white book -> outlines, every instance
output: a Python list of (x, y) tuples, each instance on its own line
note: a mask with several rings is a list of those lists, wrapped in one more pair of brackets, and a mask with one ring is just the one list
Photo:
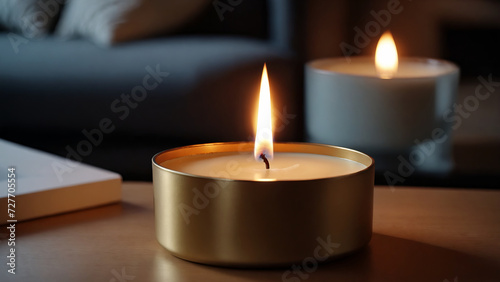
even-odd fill
[(74, 161), (7, 141), (0, 139), (0, 224), (4, 224), (11, 220), (21, 221), (113, 203), (121, 201), (121, 185), (122, 179), (119, 174)]

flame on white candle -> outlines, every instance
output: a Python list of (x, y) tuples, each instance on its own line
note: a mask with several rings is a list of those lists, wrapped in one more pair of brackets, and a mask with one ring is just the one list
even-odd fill
[(393, 38), (390, 32), (386, 31), (381, 37), (378, 43), (376, 50), (375, 59), (375, 63), (376, 69), (378, 74), (380, 78), (387, 79), (392, 78), (397, 71), (398, 67), (398, 58), (397, 49)]
[(273, 159), (273, 138), (272, 123), (271, 102), (269, 82), (268, 77), (266, 65), (264, 64), (261, 82), (259, 100), (257, 120), (256, 136), (255, 140), (254, 151), (254, 156), (256, 160), (262, 161), (260, 158), (261, 154), (264, 154), (268, 160)]

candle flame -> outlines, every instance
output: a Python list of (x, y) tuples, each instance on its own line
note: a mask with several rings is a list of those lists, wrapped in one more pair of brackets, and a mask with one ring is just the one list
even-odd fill
[(381, 37), (378, 43), (376, 50), (375, 61), (376, 69), (378, 74), (380, 78), (387, 79), (392, 78), (397, 71), (398, 67), (398, 57), (397, 50), (392, 34), (387, 30)]
[(254, 149), (254, 156), (256, 160), (262, 161), (260, 158), (261, 154), (264, 154), (269, 161), (273, 158), (273, 140), (272, 123), (271, 102), (269, 82), (268, 77), (266, 65), (264, 64), (262, 75), (260, 90), (258, 110), (257, 121), (256, 135)]

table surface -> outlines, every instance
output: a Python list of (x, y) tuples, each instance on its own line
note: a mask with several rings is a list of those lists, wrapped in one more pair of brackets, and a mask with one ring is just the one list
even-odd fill
[(359, 252), (347, 257), (323, 264), (311, 273), (304, 272), (302, 278), (291, 276), (283, 280), (282, 275), (288, 268), (255, 270), (222, 268), (197, 264), (179, 259), (171, 255), (158, 244), (155, 237), (152, 183), (124, 182), (123, 187), (123, 201), (117, 204), (24, 222), (16, 224), (16, 275), (7, 273), (7, 260), (8, 250), (6, 225), (2, 226), (0, 233), (0, 281), (255, 281), (450, 281), (500, 281), (500, 190), (445, 189), (400, 187), (393, 189), (382, 187), (375, 187), (373, 236), (369, 245)]

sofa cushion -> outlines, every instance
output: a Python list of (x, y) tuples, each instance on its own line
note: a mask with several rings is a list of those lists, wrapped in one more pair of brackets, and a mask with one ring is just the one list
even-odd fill
[(63, 0), (0, 0), (0, 25), (9, 30), (21, 33), (28, 38), (40, 37), (47, 34), (54, 26), (58, 18), (62, 6)]
[(211, 2), (208, 0), (168, 0), (69, 0), (65, 8), (60, 22), (57, 27), (56, 34), (66, 38), (79, 37), (84, 37), (102, 45), (106, 45), (143, 38), (171, 31), (185, 23), (200, 12), (205, 7)]
[[(4, 100), (0, 105), (0, 131), (21, 128), (28, 130), (43, 128), (47, 132), (66, 132), (84, 137), (80, 131), (98, 128), (101, 121), (106, 118), (111, 119), (116, 127), (112, 134), (161, 136), (171, 138), (195, 139), (204, 142), (223, 140), (245, 140), (253, 134), (252, 121), (263, 64), (268, 63), (271, 88), (276, 108), (282, 116), (298, 113), (297, 99), (300, 89), (295, 86), (290, 60), (291, 54), (271, 47), (263, 41), (239, 38), (213, 37), (173, 37), (136, 41), (109, 48), (101, 48), (85, 40), (59, 41), (55, 38), (49, 37), (40, 41), (33, 41), (21, 46), (19, 55), (6, 56), (0, 60), (0, 85)], [(12, 53), (8, 38), (0, 35), (0, 50)], [(293, 135), (295, 119), (289, 122), (279, 135)], [(169, 75), (163, 76), (166, 71)]]

